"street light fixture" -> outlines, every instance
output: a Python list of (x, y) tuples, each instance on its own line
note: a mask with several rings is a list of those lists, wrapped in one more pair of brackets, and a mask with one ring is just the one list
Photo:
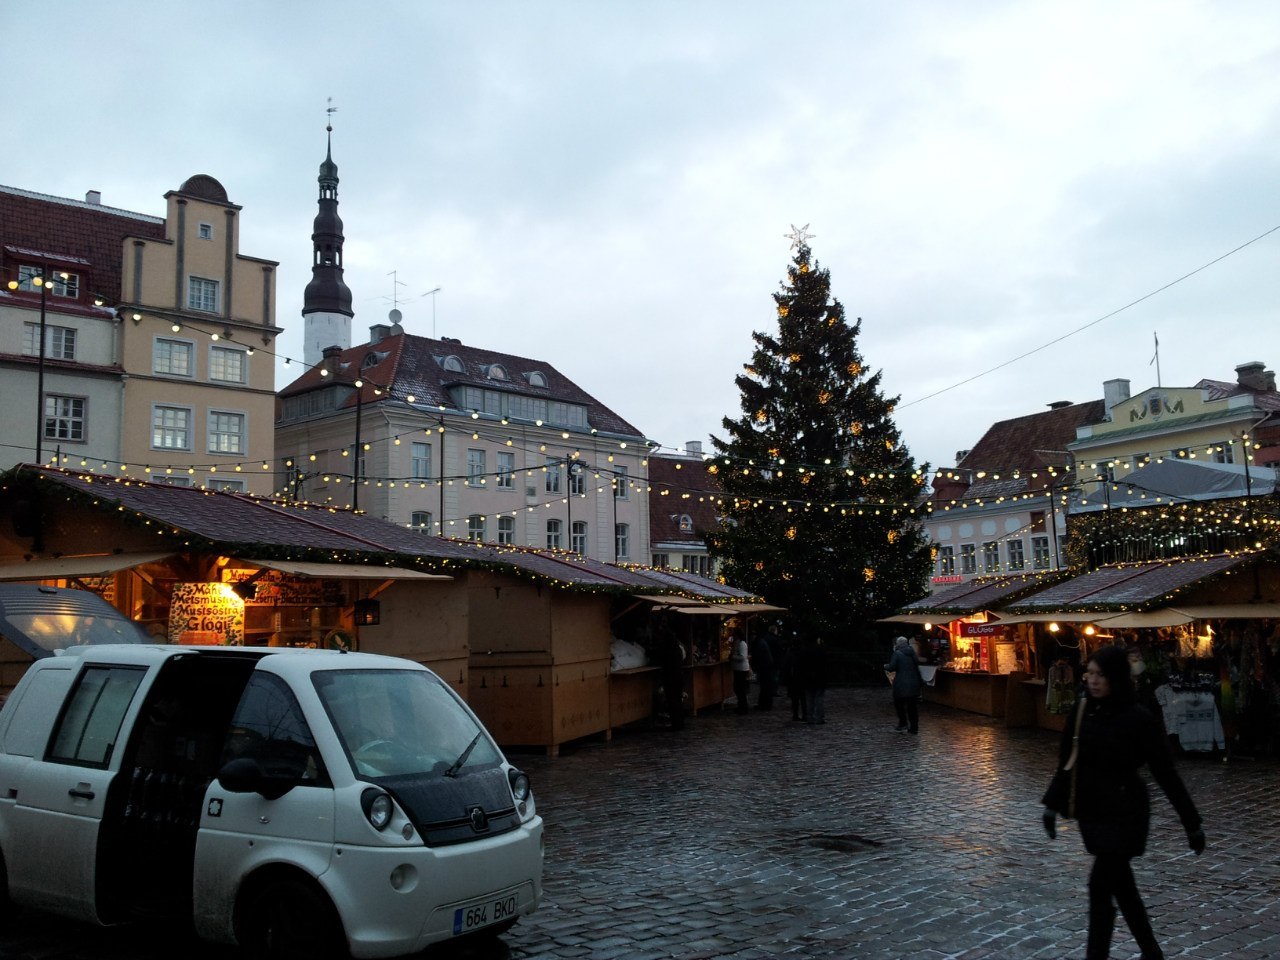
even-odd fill
[[(7, 285), (10, 291), (17, 291), (25, 281), (40, 289), (38, 365), (37, 370), (37, 402), (35, 460), (37, 464), (42, 463), (42, 457), (45, 407), (44, 396), (44, 373), (46, 353), (46, 316), (48, 291), (54, 280), (46, 275), (42, 267), (40, 272), (19, 280), (10, 280)], [(70, 278), (68, 274), (62, 272), (61, 276), (64, 281)]]

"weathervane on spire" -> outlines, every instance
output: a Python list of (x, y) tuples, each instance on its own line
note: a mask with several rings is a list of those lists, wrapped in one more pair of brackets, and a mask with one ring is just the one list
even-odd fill
[(790, 233), (782, 235), (786, 238), (791, 240), (791, 249), (798, 249), (799, 247), (808, 245), (808, 240), (817, 236), (808, 232), (809, 223), (803, 226), (798, 228), (792, 223)]
[(333, 105), (333, 98), (329, 97), (327, 100), (327, 104), (326, 113), (327, 117), (326, 128), (327, 132), (332, 132), (332, 115), (339, 109)]

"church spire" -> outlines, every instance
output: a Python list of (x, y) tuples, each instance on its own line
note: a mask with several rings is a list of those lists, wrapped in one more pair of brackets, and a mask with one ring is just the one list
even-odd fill
[[(345, 349), (350, 346), (350, 321), (353, 316), (352, 295), (343, 278), (343, 225), (338, 212), (338, 169), (332, 158), (332, 121), (326, 124), (327, 139), (326, 156), (319, 169), (318, 211), (313, 225), (313, 275), (304, 292), (304, 360), (309, 366), (318, 363), (326, 347), (336, 345)], [(330, 105), (326, 112), (331, 115), (336, 109)]]

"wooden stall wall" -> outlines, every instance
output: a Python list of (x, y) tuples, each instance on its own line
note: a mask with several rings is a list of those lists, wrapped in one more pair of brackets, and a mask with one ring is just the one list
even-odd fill
[(358, 627), (358, 648), (363, 652), (398, 656), (423, 664), (434, 671), (465, 699), (469, 699), (469, 620), (470, 598), (464, 574), (451, 581), (397, 581), (378, 595), (381, 613), (379, 625)]

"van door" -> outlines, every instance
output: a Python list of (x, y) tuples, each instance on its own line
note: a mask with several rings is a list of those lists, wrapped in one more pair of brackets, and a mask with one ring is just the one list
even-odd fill
[(116, 772), (113, 766), (125, 716), (147, 672), (143, 666), (89, 665), (82, 670), (67, 699), (44, 754), (27, 764), (16, 780), (10, 844), (6, 849), (11, 894), (15, 900), (81, 919), (96, 921), (95, 886), (99, 833), (108, 791)]

